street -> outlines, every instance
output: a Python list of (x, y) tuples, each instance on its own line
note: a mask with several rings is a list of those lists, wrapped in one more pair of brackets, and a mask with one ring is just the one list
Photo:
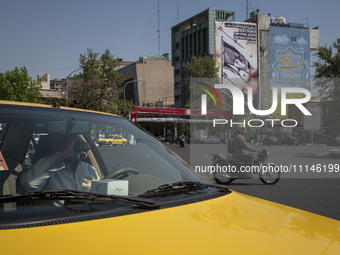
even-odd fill
[[(274, 185), (264, 185), (259, 179), (245, 180), (237, 180), (228, 185), (229, 188), (238, 192), (286, 205), (328, 217), (338, 220), (340, 220), (340, 172), (334, 173), (321, 174), (316, 172), (305, 172), (303, 167), (304, 175), (283, 174), (279, 182)], [(267, 146), (265, 147), (270, 153), (269, 161), (284, 165), (303, 166), (308, 165), (310, 169), (318, 164), (329, 166), (333, 166), (340, 163), (340, 160), (329, 156), (329, 150), (336, 148), (329, 146)], [(189, 163), (191, 157), (195, 157), (194, 153), (190, 150), (190, 147), (196, 147), (196, 144), (192, 145), (188, 144), (185, 148), (180, 148), (178, 144), (167, 144), (167, 146)], [(217, 149), (219, 151), (225, 149), (224, 145), (202, 145), (210, 152)], [(208, 164), (208, 157), (200, 157), (201, 163)]]

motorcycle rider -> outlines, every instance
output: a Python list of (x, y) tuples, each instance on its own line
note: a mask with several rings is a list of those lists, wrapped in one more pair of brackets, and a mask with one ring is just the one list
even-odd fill
[(245, 141), (246, 127), (243, 125), (239, 125), (236, 130), (237, 134), (234, 139), (233, 148), (233, 152), (232, 156), (240, 161), (245, 162), (250, 165), (252, 165), (253, 161), (253, 156), (248, 152), (257, 152), (257, 150), (252, 147)]

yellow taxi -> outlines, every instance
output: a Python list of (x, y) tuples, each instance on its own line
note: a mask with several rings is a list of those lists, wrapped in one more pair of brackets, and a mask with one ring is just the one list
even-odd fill
[(105, 145), (109, 146), (120, 145), (125, 146), (127, 143), (127, 139), (120, 135), (108, 135), (107, 137), (98, 139), (97, 142), (99, 146)]
[[(189, 254), (290, 254), (340, 254), (340, 222), (300, 210), (238, 193), (223, 186), (215, 184), (204, 176), (193, 171), (186, 163), (157, 140), (123, 118), (108, 114), (75, 109), (0, 101), (0, 241), (2, 254)], [(113, 130), (121, 130), (129, 146), (96, 146), (100, 132), (109, 132)]]

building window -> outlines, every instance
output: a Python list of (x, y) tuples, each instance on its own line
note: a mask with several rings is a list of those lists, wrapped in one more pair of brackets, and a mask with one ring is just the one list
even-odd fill
[(201, 47), (201, 39), (202, 41), (201, 35), (201, 31), (198, 31), (198, 44), (197, 55), (201, 55), (202, 50)]
[(182, 61), (185, 60), (186, 54), (185, 56), (186, 52), (186, 41), (184, 36), (183, 41), (183, 43), (181, 48), (182, 50), (182, 54), (183, 52), (182, 57)]
[(185, 59), (188, 59), (189, 57), (189, 39), (187, 36), (185, 39), (186, 43), (185, 52)]
[(192, 39), (193, 35), (191, 35), (193, 34), (189, 35), (189, 56), (190, 60), (193, 55), (193, 40)]
[(205, 29), (203, 31), (203, 43), (202, 47), (203, 53), (202, 51), (203, 55), (205, 54), (208, 54), (208, 31), (209, 30)]
[(291, 42), (296, 42), (296, 37), (291, 37)]
[(194, 50), (193, 51), (193, 55), (196, 56), (197, 54), (197, 33), (194, 33), (193, 35), (194, 39), (193, 42), (194, 40), (193, 44), (193, 48)]

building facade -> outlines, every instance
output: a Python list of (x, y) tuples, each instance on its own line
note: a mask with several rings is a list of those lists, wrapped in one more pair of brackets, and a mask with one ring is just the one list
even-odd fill
[(174, 103), (174, 83), (173, 68), (171, 64), (171, 61), (163, 57), (141, 57), (138, 61), (117, 70), (124, 76), (125, 80), (122, 90), (123, 95), (126, 100), (131, 100), (138, 106), (161, 107), (173, 107)]
[(172, 43), (172, 64), (174, 68), (175, 98), (175, 107), (183, 107), (185, 103), (184, 101), (183, 92), (184, 88), (180, 86), (182, 81), (183, 81), (182, 72), (186, 62), (190, 60), (194, 56), (214, 55), (215, 49), (214, 37), (215, 35), (215, 20), (235, 20), (235, 13), (228, 11), (208, 9), (172, 27), (171, 31)]
[(296, 23), (286, 22), (285, 18), (281, 16), (274, 18), (270, 14), (262, 15), (257, 10), (251, 13), (250, 18), (247, 22), (255, 23), (257, 27), (257, 47), (258, 69), (258, 77), (259, 97), (258, 101), (259, 109), (268, 109), (271, 105), (271, 87), (302, 87), (309, 88), (311, 81), (311, 63), (310, 59), (311, 53), (319, 48), (319, 31), (318, 27), (310, 29), (308, 25)]
[[(183, 107), (183, 89), (180, 85), (183, 80), (182, 72), (186, 63), (194, 56), (210, 55), (214, 57), (219, 71), (217, 75), (221, 83), (226, 82), (222, 79), (227, 79), (235, 75), (249, 85), (249, 80), (245, 79), (252, 78), (257, 93), (255, 105), (260, 109), (268, 109), (271, 105), (271, 87), (294, 86), (305, 87), (310, 78), (310, 52), (318, 49), (319, 41), (319, 32), (318, 28), (311, 29), (303, 24), (287, 23), (283, 17), (272, 18), (270, 14), (261, 15), (258, 10), (252, 12), (249, 19), (243, 22), (235, 22), (235, 12), (229, 11), (208, 9), (172, 27), (172, 65), (174, 66), (175, 100), (176, 107)], [(283, 60), (284, 56), (288, 59)]]
[(41, 77), (41, 87), (40, 91), (43, 97), (46, 98), (66, 98), (66, 91), (67, 83), (66, 79), (55, 79), (51, 80), (49, 75), (51, 74), (47, 73)]

